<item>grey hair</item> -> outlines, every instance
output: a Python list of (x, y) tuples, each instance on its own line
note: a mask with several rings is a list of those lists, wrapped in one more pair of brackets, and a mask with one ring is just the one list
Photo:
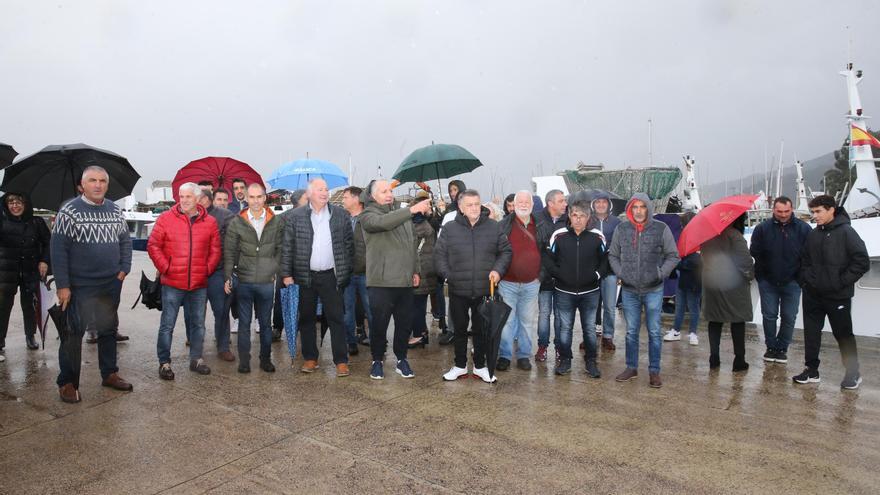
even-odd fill
[(109, 173), (103, 167), (96, 165), (90, 165), (84, 169), (81, 176), (81, 180), (87, 173), (92, 172), (99, 172), (104, 174), (107, 178), (109, 184), (110, 178)]
[(546, 193), (545, 198), (545, 204), (550, 202), (558, 195), (564, 195), (563, 191), (557, 189), (553, 189)]
[(515, 193), (514, 198), (514, 202), (519, 195), (525, 195), (533, 205), (534, 201), (533, 196), (531, 192), (527, 190), (520, 190)]
[(456, 200), (460, 205), (464, 197), (475, 197), (479, 199), (480, 195), (478, 191), (474, 189), (467, 189), (464, 191), (460, 191), (456, 199)]
[(188, 182), (181, 185), (178, 190), (178, 195), (185, 190), (189, 190), (195, 197), (197, 199), (202, 195), (202, 191), (200, 187), (196, 183), (192, 182)]
[(325, 180), (321, 177), (316, 177), (311, 179), (308, 182), (308, 187), (311, 188), (317, 181), (321, 181), (325, 183), (326, 186), (326, 180)]
[(376, 189), (376, 185), (380, 182), (388, 182), (388, 180), (383, 178), (379, 178), (372, 180), (369, 185), (369, 193), (371, 196), (375, 193)]
[(266, 190), (264, 186), (259, 183), (255, 182), (247, 186), (247, 189), (249, 189), (253, 187), (256, 187), (260, 189), (263, 194), (266, 194)]

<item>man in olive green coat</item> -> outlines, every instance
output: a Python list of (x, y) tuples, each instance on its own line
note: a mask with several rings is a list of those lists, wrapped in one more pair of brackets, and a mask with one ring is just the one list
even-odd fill
[(420, 284), (419, 266), (413, 231), (412, 215), (420, 213), (427, 214), (431, 206), (429, 201), (423, 201), (409, 208), (401, 208), (394, 200), (392, 189), (388, 181), (380, 179), (372, 182), (365, 193), (365, 208), (358, 218), (363, 229), (366, 246), (366, 282), (373, 326), (370, 330), (370, 336), (372, 359), (371, 378), (379, 380), (384, 378), (383, 364), (387, 341), (387, 327), (393, 315), (395, 331), (393, 349), (397, 360), (396, 372), (405, 378), (413, 378), (414, 374), (407, 360), (409, 330), (412, 320), (413, 288)]
[(275, 278), (279, 268), (283, 235), (283, 220), (273, 215), (271, 209), (265, 207), (266, 195), (265, 190), (260, 184), (252, 184), (247, 189), (248, 207), (232, 220), (228, 226), (224, 246), (224, 271), (227, 293), (236, 292), (239, 314), (238, 341), (239, 365), (238, 370), (241, 374), (250, 372), (250, 333), (252, 310), (255, 306), (260, 329), (260, 368), (267, 372), (274, 372), (275, 368), (271, 361), (271, 349), (272, 335), (270, 320), (273, 305)]

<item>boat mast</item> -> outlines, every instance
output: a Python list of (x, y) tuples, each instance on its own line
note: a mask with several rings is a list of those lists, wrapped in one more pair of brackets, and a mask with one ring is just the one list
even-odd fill
[(695, 160), (687, 154), (683, 159), (684, 159), (686, 171), (686, 183), (684, 193), (690, 207), (695, 213), (700, 211), (703, 208), (695, 176)]
[[(875, 161), (870, 144), (854, 146), (850, 142), (849, 151), (849, 168), (855, 167), (858, 176), (850, 189), (844, 205), (847, 210), (851, 212), (872, 206), (877, 203), (877, 195), (880, 195), (880, 184), (875, 167)], [(851, 137), (851, 128), (856, 127), (867, 133), (866, 121), (869, 117), (863, 114), (863, 110), (857, 85), (862, 81), (862, 70), (854, 70), (851, 61), (845, 70), (839, 72), (846, 80), (849, 106), (849, 110), (846, 116), (848, 127), (847, 131)]]
[(797, 160), (795, 163), (797, 177), (796, 182), (798, 198), (797, 199), (796, 213), (807, 215), (809, 215), (808, 200), (804, 181), (803, 166), (801, 161)]

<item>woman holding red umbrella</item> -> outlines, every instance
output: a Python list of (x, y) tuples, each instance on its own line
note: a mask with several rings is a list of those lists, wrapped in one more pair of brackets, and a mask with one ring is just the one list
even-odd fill
[(745, 323), (753, 318), (750, 283), (754, 276), (754, 265), (743, 235), (746, 217), (745, 212), (739, 216), (717, 236), (702, 244), (703, 274), (702, 309), (704, 317), (708, 322), (708, 332), (710, 344), (710, 369), (717, 369), (720, 365), (719, 349), (723, 324), (729, 322), (734, 350), (733, 373), (747, 370), (749, 366), (745, 359)]

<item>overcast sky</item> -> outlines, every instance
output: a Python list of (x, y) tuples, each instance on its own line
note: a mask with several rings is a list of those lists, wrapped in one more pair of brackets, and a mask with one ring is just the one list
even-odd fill
[(48, 144), (83, 142), (125, 155), (144, 177), (135, 190), (139, 197), (154, 179), (171, 179), (178, 168), (203, 155), (231, 156), (249, 163), (266, 177), (280, 164), (307, 155), (335, 162), (347, 171), (350, 155), (356, 184), (375, 176), (378, 163), (388, 177), (411, 150), (434, 142), (461, 144), (481, 159), (485, 166), (463, 178), (472, 186), (489, 190), (493, 170), (507, 192), (529, 187), (529, 176), (573, 167), (579, 161), (617, 168), (648, 164), (648, 118), (653, 120), (654, 165), (679, 165), (683, 154), (694, 155), (705, 182), (737, 178), (740, 171), (763, 170), (765, 148), (773, 156), (784, 139), (786, 161), (811, 158), (837, 148), (845, 136), (846, 91), (840, 71), (846, 63), (850, 36), (854, 61), (867, 75), (861, 88), (866, 114), (880, 115), (880, 53), (874, 32), (880, 9), (877, 1), (581, 1), (269, 1), (237, 2), (4, 0), (0, 8), (0, 63), (2, 67), (0, 137), (26, 156)]

